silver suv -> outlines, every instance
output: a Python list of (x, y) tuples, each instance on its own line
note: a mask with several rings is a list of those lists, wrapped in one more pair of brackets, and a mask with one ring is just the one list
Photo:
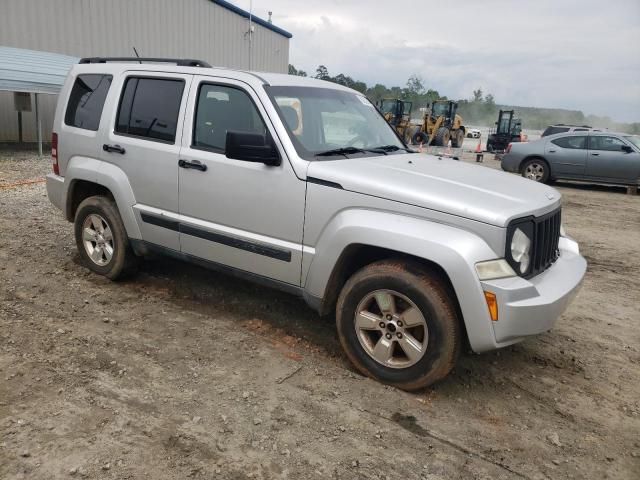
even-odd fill
[(132, 64), (139, 59), (85, 59), (71, 69), (58, 101), (53, 134), (53, 172), (47, 176), (48, 197), (74, 225), (78, 251), (89, 269), (115, 280), (135, 271), (139, 259), (152, 250), (246, 277), (301, 296), (322, 315), (335, 311), (338, 335), (345, 352), (358, 370), (383, 382), (408, 390), (419, 389), (445, 377), (453, 367), (464, 341), (477, 353), (499, 348), (550, 329), (575, 294), (587, 268), (575, 242), (562, 233), (560, 195), (555, 189), (492, 169), (411, 152), (366, 97), (353, 90), (334, 84), (303, 77), (212, 68), (196, 60)]

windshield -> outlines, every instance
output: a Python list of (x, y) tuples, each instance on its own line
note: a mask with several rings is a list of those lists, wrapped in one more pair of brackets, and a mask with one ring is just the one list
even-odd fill
[(405, 146), (375, 107), (363, 95), (329, 88), (279, 86), (270, 86), (266, 88), (283, 122), (299, 156), (308, 160), (325, 159), (334, 159), (338, 157), (354, 156), (358, 157), (390, 154), (395, 152), (406, 153)]
[(383, 100), (380, 109), (383, 114), (391, 113), (394, 114), (396, 113), (396, 107), (397, 101), (395, 100)]
[(632, 136), (625, 136), (624, 138), (631, 143), (638, 149), (640, 149), (640, 136), (634, 135)]
[(437, 117), (442, 116), (447, 117), (449, 113), (449, 105), (448, 101), (443, 103), (434, 103), (432, 109), (432, 116)]

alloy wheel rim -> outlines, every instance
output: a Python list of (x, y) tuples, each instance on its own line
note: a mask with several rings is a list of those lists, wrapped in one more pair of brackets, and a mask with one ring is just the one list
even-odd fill
[(539, 181), (543, 178), (544, 172), (544, 168), (541, 164), (537, 163), (532, 163), (527, 166), (525, 170), (525, 177), (535, 181)]
[(85, 250), (92, 262), (99, 266), (104, 266), (108, 264), (113, 257), (114, 251), (114, 242), (112, 232), (110, 226), (103, 217), (97, 214), (90, 214), (84, 219), (82, 230), (82, 239)]
[(409, 367), (420, 361), (426, 353), (429, 339), (427, 323), (420, 309), (407, 297), (392, 290), (383, 289), (374, 291), (365, 296), (357, 306), (354, 321), (355, 331), (361, 346), (368, 355), (378, 363), (387, 367), (399, 369)]

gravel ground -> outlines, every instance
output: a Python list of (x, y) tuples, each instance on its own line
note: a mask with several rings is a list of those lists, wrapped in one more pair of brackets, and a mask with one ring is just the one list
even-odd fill
[[(640, 471), (640, 285), (640, 197), (625, 195), (622, 189), (558, 184), (564, 198), (564, 222), (569, 233), (579, 240), (590, 267), (581, 292), (553, 331), (500, 351), (482, 355), (466, 353), (448, 380), (414, 395), (381, 385), (355, 373), (341, 352), (331, 320), (320, 319), (297, 298), (162, 257), (146, 261), (140, 273), (130, 281), (113, 283), (78, 266), (71, 225), (49, 204), (43, 183), (9, 184), (40, 179), (50, 168), (48, 159), (38, 160), (30, 153), (0, 152), (0, 479), (100, 478), (197, 479), (446, 479), (638, 478)], [(480, 168), (499, 166), (491, 157)]]

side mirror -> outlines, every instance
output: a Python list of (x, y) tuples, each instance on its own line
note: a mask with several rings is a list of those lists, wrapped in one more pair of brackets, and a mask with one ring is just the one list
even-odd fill
[(620, 149), (626, 153), (632, 153), (633, 151), (633, 150), (630, 146), (626, 145), (622, 145)]
[(277, 166), (281, 164), (281, 159), (275, 144), (270, 136), (250, 132), (238, 131), (227, 131), (225, 150), (227, 158), (258, 163), (263, 163), (270, 166)]

